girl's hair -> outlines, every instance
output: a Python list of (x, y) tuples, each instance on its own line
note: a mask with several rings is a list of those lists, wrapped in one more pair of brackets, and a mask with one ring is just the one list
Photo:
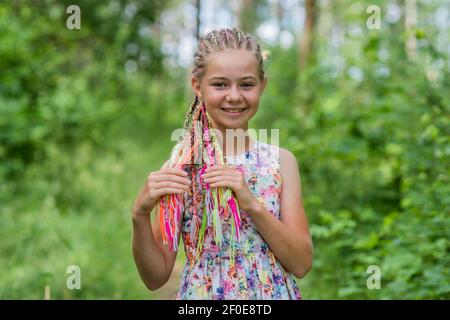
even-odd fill
[(201, 37), (200, 37), (197, 49), (194, 55), (194, 65), (192, 73), (199, 80), (202, 78), (205, 72), (207, 60), (208, 56), (212, 53), (221, 52), (227, 49), (242, 49), (247, 50), (254, 54), (258, 63), (259, 74), (261, 81), (264, 77), (263, 58), (260, 47), (254, 37), (247, 33), (245, 33), (236, 28), (228, 29), (214, 30)]
[[(196, 95), (192, 104), (186, 115), (184, 125), (184, 134), (181, 140), (177, 143), (172, 151), (170, 165), (172, 167), (185, 170), (190, 175), (191, 181), (190, 197), (186, 198), (179, 194), (162, 197), (159, 203), (160, 223), (164, 243), (170, 243), (172, 250), (177, 250), (178, 244), (178, 236), (182, 213), (189, 207), (192, 217), (189, 241), (197, 246), (197, 253), (195, 257), (186, 252), (188, 258), (192, 261), (197, 259), (202, 251), (204, 234), (207, 227), (212, 226), (214, 230), (214, 237), (216, 244), (220, 247), (222, 241), (221, 220), (225, 217), (232, 216), (232, 231), (238, 239), (241, 221), (238, 204), (230, 188), (209, 188), (208, 184), (204, 183), (201, 177), (207, 167), (224, 164), (221, 148), (211, 124), (211, 120), (204, 103)], [(207, 65), (207, 59), (210, 54), (228, 49), (243, 49), (252, 52), (257, 60), (260, 78), (264, 79), (263, 61), (260, 46), (252, 36), (237, 29), (226, 29), (214, 30), (200, 38), (197, 50), (194, 56), (194, 65), (192, 73), (199, 81), (204, 76)], [(234, 239), (231, 234), (229, 245), (232, 250)], [(186, 202), (190, 202), (190, 206), (186, 207)], [(232, 262), (234, 256), (232, 251)]]

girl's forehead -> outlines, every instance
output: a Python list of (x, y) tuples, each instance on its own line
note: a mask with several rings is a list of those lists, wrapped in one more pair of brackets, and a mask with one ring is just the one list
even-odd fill
[(206, 64), (206, 73), (207, 77), (216, 77), (220, 76), (225, 77), (238, 77), (250, 75), (257, 77), (258, 73), (258, 63), (256, 58), (253, 53), (246, 50), (227, 50), (222, 52), (216, 52), (209, 55)]

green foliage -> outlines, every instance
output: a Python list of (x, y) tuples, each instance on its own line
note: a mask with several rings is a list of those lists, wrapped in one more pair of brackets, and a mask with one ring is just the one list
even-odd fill
[[(318, 63), (310, 66), (291, 82), (291, 88), (284, 89), (283, 96), (276, 95), (287, 79), (291, 79), (291, 70), (282, 63), (272, 65), (268, 73), (272, 78), (268, 91), (272, 96), (265, 99), (258, 118), (262, 126), (270, 121), (272, 107), (265, 107), (278, 102), (290, 116), (283, 112), (274, 121), (280, 130), (282, 145), (294, 152), (298, 159), (301, 172), (305, 207), (309, 217), (315, 250), (313, 271), (300, 284), (307, 298), (372, 299), (441, 299), (450, 297), (449, 273), (450, 195), (449, 179), (450, 147), (449, 73), (446, 54), (440, 53), (427, 32), (420, 31), (427, 44), (418, 51), (417, 61), (409, 61), (404, 52), (404, 42), (398, 40), (395, 33), (399, 25), (395, 24), (378, 31), (365, 31), (361, 37), (345, 40), (341, 49), (347, 64), (341, 69), (330, 63), (331, 59), (319, 41)], [(381, 271), (381, 290), (369, 290), (366, 285), (367, 269), (371, 265), (378, 265)], [(353, 77), (352, 69), (361, 72), (362, 77)], [(388, 51), (388, 57), (384, 57), (380, 50)], [(293, 49), (291, 54), (294, 58), (298, 53)], [(274, 58), (288, 56), (286, 52)]]
[[(54, 1), (39, 1), (40, 6), (33, 6), (18, 2), (12, 5), (0, 4), (0, 182), (0, 229), (2, 236), (0, 266), (2, 270), (0, 298), (43, 299), (45, 286), (49, 286), (52, 298), (60, 299), (113, 298), (151, 298), (136, 270), (130, 250), (130, 208), (149, 171), (157, 169), (168, 156), (170, 144), (170, 126), (181, 121), (183, 116), (175, 117), (172, 112), (182, 107), (180, 101), (184, 99), (184, 87), (173, 86), (173, 94), (164, 89), (179, 75), (174, 69), (171, 77), (165, 76), (158, 43), (152, 39), (143, 39), (138, 32), (139, 26), (152, 23), (162, 8), (143, 1), (136, 3), (138, 9), (133, 19), (123, 20), (123, 6), (88, 2), (79, 3), (82, 11), (82, 29), (70, 32), (65, 25), (65, 4)], [(140, 54), (146, 56), (152, 63), (140, 63), (135, 73), (127, 73), (124, 66), (127, 61), (140, 57), (130, 57), (127, 48), (130, 43), (139, 44)], [(82, 290), (67, 290), (66, 285), (66, 268), (73, 264), (79, 265), (82, 273)]]

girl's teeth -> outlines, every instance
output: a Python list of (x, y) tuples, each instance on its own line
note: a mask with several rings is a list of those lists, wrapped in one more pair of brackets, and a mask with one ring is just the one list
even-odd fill
[(237, 113), (241, 112), (245, 109), (229, 109), (224, 111), (227, 111), (225, 112)]

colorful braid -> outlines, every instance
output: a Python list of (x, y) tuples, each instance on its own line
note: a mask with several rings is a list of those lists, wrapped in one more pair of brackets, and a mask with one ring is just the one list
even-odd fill
[[(190, 118), (185, 121), (187, 131), (181, 142), (177, 143), (172, 152), (170, 162), (170, 167), (185, 170), (189, 173), (192, 181), (191, 188), (192, 199), (190, 210), (192, 217), (190, 236), (190, 240), (196, 242), (196, 249), (195, 261), (199, 258), (202, 252), (205, 232), (209, 225), (214, 231), (214, 240), (217, 246), (221, 246), (223, 241), (222, 226), (222, 221), (230, 212), (233, 216), (232, 223), (232, 229), (238, 241), (241, 219), (237, 201), (230, 188), (210, 188), (209, 184), (205, 183), (201, 176), (208, 167), (224, 164), (221, 147), (217, 140), (216, 134), (212, 128), (210, 115), (207, 113), (205, 105), (196, 97), (193, 105), (186, 115)], [(179, 234), (182, 215), (186, 207), (185, 203), (187, 199), (182, 194), (171, 194), (163, 197), (159, 200), (160, 227), (164, 244), (169, 245), (172, 251), (178, 250)], [(231, 256), (234, 257), (233, 247), (234, 243), (233, 235), (231, 235), (230, 246)]]

